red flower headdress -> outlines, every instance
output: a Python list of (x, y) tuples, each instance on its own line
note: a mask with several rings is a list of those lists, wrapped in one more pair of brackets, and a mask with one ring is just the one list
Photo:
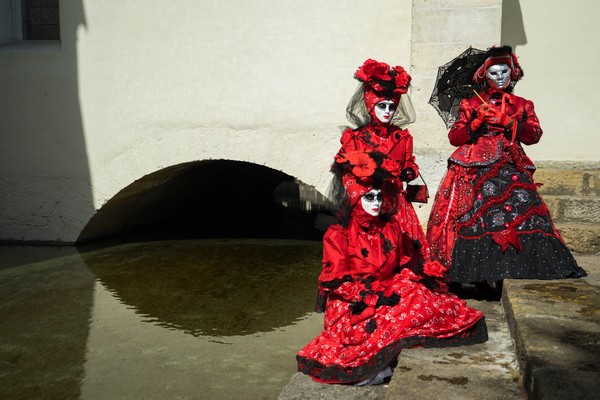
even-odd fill
[(370, 177), (374, 173), (377, 166), (376, 162), (367, 152), (353, 151), (340, 155), (340, 157), (336, 159), (336, 162), (340, 164), (348, 163), (349, 167), (351, 173), (358, 178), (366, 178)]
[(372, 59), (367, 59), (362, 66), (358, 68), (355, 74), (355, 78), (363, 83), (365, 105), (369, 111), (380, 101), (385, 100), (392, 100), (397, 105), (402, 94), (406, 94), (411, 81), (411, 77), (405, 69), (401, 66), (390, 67), (387, 63), (376, 61)]
[(383, 153), (377, 152), (351, 151), (346, 153), (338, 154), (335, 158), (335, 163), (332, 167), (333, 171), (341, 170), (342, 174), (342, 182), (348, 196), (352, 204), (355, 204), (361, 196), (368, 192), (375, 184), (382, 185), (384, 181), (389, 180), (396, 176), (399, 169), (398, 164)]

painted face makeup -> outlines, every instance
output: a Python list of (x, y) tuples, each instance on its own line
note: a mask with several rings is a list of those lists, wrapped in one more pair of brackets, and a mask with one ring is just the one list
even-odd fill
[(389, 100), (382, 100), (375, 105), (374, 109), (376, 118), (382, 123), (386, 124), (390, 122), (396, 110), (396, 106), (393, 101)]
[(361, 196), (361, 204), (364, 210), (370, 215), (375, 216), (379, 215), (383, 198), (382, 195), (381, 190), (377, 189), (373, 189)]
[(486, 72), (486, 76), (489, 83), (495, 88), (500, 90), (506, 88), (510, 82), (510, 67), (506, 64), (497, 64), (489, 67)]

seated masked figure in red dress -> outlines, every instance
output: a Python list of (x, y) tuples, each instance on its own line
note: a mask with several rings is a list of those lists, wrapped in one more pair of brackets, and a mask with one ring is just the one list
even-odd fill
[(537, 143), (543, 134), (532, 102), (511, 93), (515, 84), (524, 74), (510, 46), (491, 47), (483, 57), (483, 63), (470, 75), (473, 82), (484, 86), (481, 94), (462, 100), (457, 119), (448, 135), (451, 144), (458, 147), (448, 160), (448, 169), (436, 194), (428, 225), (427, 236), (433, 258), (449, 268), (449, 281), (460, 283), (498, 283), (505, 278), (548, 279), (575, 278), (585, 276), (585, 271), (579, 267), (553, 224), (547, 207), (537, 192), (537, 184), (533, 181), (534, 165), (523, 149), (522, 144), (531, 145)]
[(386, 63), (368, 59), (356, 70), (355, 77), (360, 83), (347, 108), (347, 118), (357, 128), (345, 128), (340, 140), (341, 146), (335, 159), (343, 158), (348, 152), (359, 151), (377, 151), (385, 154), (397, 164), (398, 171), (393, 179), (398, 187), (398, 195), (390, 205), (384, 204), (384, 208), (396, 208), (396, 213), (394, 217), (403, 228), (405, 253), (417, 263), (429, 259), (429, 250), (422, 227), (411, 203), (407, 200), (404, 183), (414, 180), (420, 173), (413, 154), (413, 136), (403, 127), (415, 121), (415, 113), (407, 93), (411, 79), (410, 75), (400, 66), (391, 67)]
[(324, 328), (320, 335), (307, 344), (297, 355), (299, 371), (308, 374), (316, 381), (325, 383), (362, 384), (379, 384), (392, 373), (390, 366), (394, 364), (402, 348), (423, 347), (441, 347), (480, 343), (488, 339), (483, 313), (467, 306), (465, 302), (447, 291), (439, 279), (446, 271), (440, 263), (433, 262), (417, 267), (403, 251), (403, 228), (396, 219), (384, 213), (382, 206), (388, 196), (397, 196), (394, 178), (398, 168), (395, 163), (380, 153), (351, 152), (337, 159), (336, 165), (347, 172), (340, 174), (345, 192), (346, 218), (340, 224), (330, 226), (323, 239), (323, 265), (318, 281), (319, 293), (316, 310), (324, 313)]

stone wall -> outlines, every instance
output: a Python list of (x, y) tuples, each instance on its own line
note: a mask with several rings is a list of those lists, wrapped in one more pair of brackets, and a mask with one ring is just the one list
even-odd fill
[(501, 42), (502, 0), (472, 0), (468, 1), (446, 0), (413, 0), (411, 59), (411, 70), (413, 78), (411, 95), (417, 114), (417, 121), (409, 129), (414, 137), (415, 153), (423, 176), (429, 186), (431, 199), (428, 205), (414, 204), (423, 226), (427, 222), (433, 197), (446, 168), (446, 160), (451, 151), (447, 138), (447, 128), (436, 111), (428, 102), (436, 79), (438, 66), (445, 64), (471, 46), (484, 49)]

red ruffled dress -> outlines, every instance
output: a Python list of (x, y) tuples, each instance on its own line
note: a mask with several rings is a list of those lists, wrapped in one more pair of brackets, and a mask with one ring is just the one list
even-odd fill
[[(394, 125), (382, 125), (370, 124), (358, 129), (347, 128), (343, 133), (340, 140), (341, 146), (335, 159), (344, 154), (355, 151), (375, 151), (383, 153), (398, 164), (399, 168), (398, 174), (407, 168), (411, 168), (417, 177), (420, 172), (413, 153), (413, 138), (407, 129), (402, 129)], [(397, 211), (394, 216), (402, 230), (404, 235), (404, 254), (417, 264), (430, 259), (429, 247), (426, 240), (424, 232), (412, 204), (406, 200), (406, 193), (403, 189), (403, 182), (397, 179), (396, 184), (399, 190), (399, 195), (397, 201)]]
[(476, 111), (483, 103), (478, 97), (462, 100), (458, 119), (449, 132), (450, 143), (458, 147), (448, 160), (448, 170), (437, 191), (428, 224), (427, 237), (431, 250), (432, 259), (450, 267), (448, 273), (450, 281), (464, 283), (488, 281), (494, 282), (506, 278), (548, 279), (577, 278), (587, 274), (579, 267), (552, 222), (548, 208), (539, 195), (533, 177), (535, 167), (522, 148), (521, 143), (529, 145), (537, 143), (541, 139), (542, 131), (532, 102), (514, 95), (491, 89), (481, 95), (488, 105), (499, 109), (515, 121), (513, 129), (509, 130), (501, 126), (483, 125), (479, 138), (471, 132), (469, 123), (476, 117)]
[(429, 279), (407, 267), (401, 267), (407, 260), (402, 251), (402, 231), (396, 220), (385, 224), (378, 218), (369, 215), (359, 206), (354, 208), (348, 229), (337, 225), (330, 226), (324, 237), (323, 267), (319, 279), (319, 299), (316, 311), (325, 311), (323, 332), (297, 353), (298, 370), (309, 375), (316, 381), (327, 383), (354, 383), (371, 378), (395, 361), (402, 348), (421, 347), (441, 347), (480, 343), (488, 339), (483, 313), (467, 306), (465, 302), (453, 295), (430, 290), (424, 283)]

